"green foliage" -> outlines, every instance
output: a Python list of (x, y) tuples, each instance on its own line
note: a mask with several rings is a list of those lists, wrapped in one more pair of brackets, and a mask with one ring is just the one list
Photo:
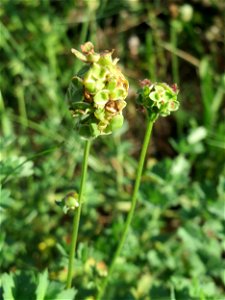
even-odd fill
[(66, 299), (70, 300), (75, 299), (76, 291), (72, 289), (65, 290), (63, 284), (53, 281), (49, 283), (48, 277), (48, 273), (49, 272), (45, 271), (37, 276), (33, 273), (28, 271), (24, 272), (18, 272), (11, 274), (6, 273), (2, 275), (1, 280), (1, 287), (3, 291), (2, 295), (4, 300), (20, 300), (27, 299), (50, 300), (54, 299), (59, 300)]
[(130, 195), (132, 191), (145, 125), (145, 117), (134, 101), (139, 81), (147, 77), (155, 82), (174, 83), (178, 77), (181, 99), (179, 111), (166, 118), (159, 118), (155, 124), (153, 135), (138, 197), (138, 205), (129, 235), (121, 257), (117, 262), (115, 272), (107, 290), (108, 299), (171, 300), (222, 300), (225, 292), (224, 271), (224, 193), (225, 189), (224, 168), (224, 109), (223, 30), (222, 1), (190, 1), (188, 9), (181, 4), (166, 5), (161, 1), (75, 1), (49, 1), (3, 0), (0, 7), (1, 23), (1, 78), (0, 109), (1, 131), (1, 197), (0, 206), (1, 212), (0, 257), (2, 276), (0, 298), (20, 300), (35, 299), (38, 293), (46, 299), (73, 299), (75, 290), (64, 291), (72, 222), (72, 212), (65, 215), (57, 202), (65, 198), (68, 193), (78, 191), (80, 182), (83, 142), (74, 130), (74, 126), (66, 101), (67, 84), (82, 66), (69, 52), (72, 47), (77, 48), (88, 40), (92, 41), (100, 51), (106, 49), (116, 49), (115, 56), (120, 57), (121, 69), (130, 82), (129, 95), (124, 115), (126, 120), (122, 128), (110, 136), (99, 137), (93, 144), (90, 155), (87, 188), (85, 194), (79, 231), (78, 252), (75, 263), (76, 298), (81, 300), (94, 297), (100, 282), (105, 275), (113, 253), (120, 239), (126, 215), (130, 207)]

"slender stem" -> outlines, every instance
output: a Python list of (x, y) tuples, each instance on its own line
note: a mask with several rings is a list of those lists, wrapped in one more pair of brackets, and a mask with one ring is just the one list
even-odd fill
[(139, 188), (141, 180), (142, 172), (145, 159), (148, 147), (150, 140), (153, 124), (154, 122), (150, 120), (147, 126), (143, 144), (141, 152), (138, 166), (137, 175), (135, 183), (132, 197), (131, 202), (131, 207), (126, 220), (123, 233), (118, 246), (115, 253), (111, 264), (108, 271), (108, 276), (104, 278), (102, 284), (99, 289), (96, 300), (98, 300), (103, 299), (104, 293), (108, 283), (108, 281), (114, 269), (116, 260), (119, 257), (125, 242), (130, 225), (133, 217), (137, 201), (137, 195)]
[(178, 36), (177, 35), (177, 30), (176, 25), (173, 21), (171, 24), (170, 33), (170, 39), (172, 44), (172, 48), (174, 51), (172, 53), (172, 69), (173, 81), (177, 83), (179, 86), (179, 63), (177, 54), (174, 52), (177, 48), (177, 40)]
[(79, 196), (78, 200), (79, 204), (78, 208), (75, 211), (73, 222), (73, 229), (71, 241), (69, 258), (68, 269), (67, 280), (66, 287), (67, 289), (71, 288), (73, 272), (74, 259), (76, 247), (78, 232), (82, 204), (84, 191), (85, 187), (86, 178), (88, 162), (88, 159), (90, 147), (90, 142), (88, 139), (85, 144), (84, 154), (83, 158), (82, 169), (81, 181), (80, 186)]

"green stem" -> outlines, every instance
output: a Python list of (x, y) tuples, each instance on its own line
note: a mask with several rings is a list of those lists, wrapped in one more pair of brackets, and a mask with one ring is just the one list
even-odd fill
[(172, 69), (173, 81), (177, 83), (179, 87), (179, 66), (178, 57), (175, 51), (177, 48), (177, 33), (176, 22), (172, 22), (171, 24), (170, 33), (170, 37), (172, 45), (173, 52), (172, 53)]
[(24, 119), (24, 126), (27, 127), (28, 127), (28, 121), (26, 107), (24, 96), (24, 92), (23, 89), (19, 89), (17, 93), (18, 95), (18, 104), (20, 116)]
[(153, 124), (154, 122), (150, 120), (149, 120), (146, 131), (142, 148), (139, 161), (136, 180), (135, 183), (132, 197), (131, 202), (131, 207), (127, 217), (123, 233), (118, 246), (115, 253), (111, 264), (108, 271), (108, 276), (103, 280), (102, 284), (99, 289), (96, 300), (98, 300), (103, 299), (104, 293), (108, 283), (108, 281), (114, 269), (116, 260), (119, 257), (125, 242), (130, 225), (133, 217), (137, 201), (137, 195), (139, 188), (141, 180), (142, 172), (145, 159), (148, 147), (150, 140)]
[(76, 247), (78, 232), (82, 204), (84, 191), (86, 179), (88, 160), (89, 153), (90, 147), (90, 142), (88, 139), (85, 144), (84, 154), (83, 158), (82, 169), (81, 181), (80, 186), (79, 196), (78, 200), (79, 204), (78, 208), (75, 211), (73, 223), (73, 228), (72, 237), (71, 241), (69, 258), (68, 269), (67, 280), (66, 287), (67, 289), (71, 288), (72, 281), (73, 271), (74, 260)]

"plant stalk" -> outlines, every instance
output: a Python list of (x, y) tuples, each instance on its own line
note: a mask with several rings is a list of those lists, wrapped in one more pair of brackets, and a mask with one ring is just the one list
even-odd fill
[(88, 158), (90, 149), (90, 144), (91, 144), (90, 140), (85, 141), (84, 157), (83, 155), (82, 169), (81, 180), (79, 194), (78, 200), (79, 204), (78, 208), (75, 211), (73, 222), (73, 229), (71, 241), (69, 258), (68, 269), (67, 279), (66, 286), (67, 289), (71, 288), (73, 272), (74, 262), (75, 253), (78, 233), (81, 210), (86, 179), (88, 162)]
[(142, 148), (139, 160), (137, 172), (137, 175), (131, 200), (131, 207), (127, 217), (123, 233), (118, 246), (115, 253), (111, 264), (109, 268), (107, 277), (105, 277), (99, 289), (96, 300), (100, 300), (103, 299), (104, 293), (111, 275), (113, 272), (117, 258), (119, 257), (125, 242), (128, 232), (134, 213), (137, 201), (137, 195), (140, 185), (143, 168), (146, 155), (148, 147), (150, 140), (152, 129), (154, 121), (150, 120), (149, 119), (148, 124), (146, 130)]

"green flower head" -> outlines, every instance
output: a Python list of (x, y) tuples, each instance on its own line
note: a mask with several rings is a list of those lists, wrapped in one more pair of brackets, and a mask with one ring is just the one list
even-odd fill
[(142, 87), (138, 93), (138, 103), (144, 106), (147, 110), (149, 117), (154, 121), (160, 116), (168, 116), (172, 111), (176, 111), (179, 107), (179, 103), (177, 99), (178, 93), (179, 91), (176, 83), (171, 86), (165, 83), (152, 83), (147, 78), (141, 82)]
[(71, 112), (75, 119), (76, 123), (76, 128), (81, 136), (85, 138), (94, 138), (100, 135), (110, 134), (115, 130), (123, 126), (123, 119), (122, 110), (126, 105), (125, 98), (127, 97), (129, 84), (117, 65), (118, 59), (113, 59), (112, 57), (113, 51), (105, 51), (101, 53), (95, 53), (93, 44), (88, 42), (81, 46), (82, 53), (72, 48), (73, 54), (87, 65), (80, 70), (76, 76), (74, 76), (68, 90), (67, 99), (69, 103)]
[(61, 200), (56, 202), (57, 205), (63, 207), (63, 210), (65, 214), (70, 211), (74, 211), (79, 205), (78, 199), (79, 197), (78, 193), (74, 192), (70, 192)]

